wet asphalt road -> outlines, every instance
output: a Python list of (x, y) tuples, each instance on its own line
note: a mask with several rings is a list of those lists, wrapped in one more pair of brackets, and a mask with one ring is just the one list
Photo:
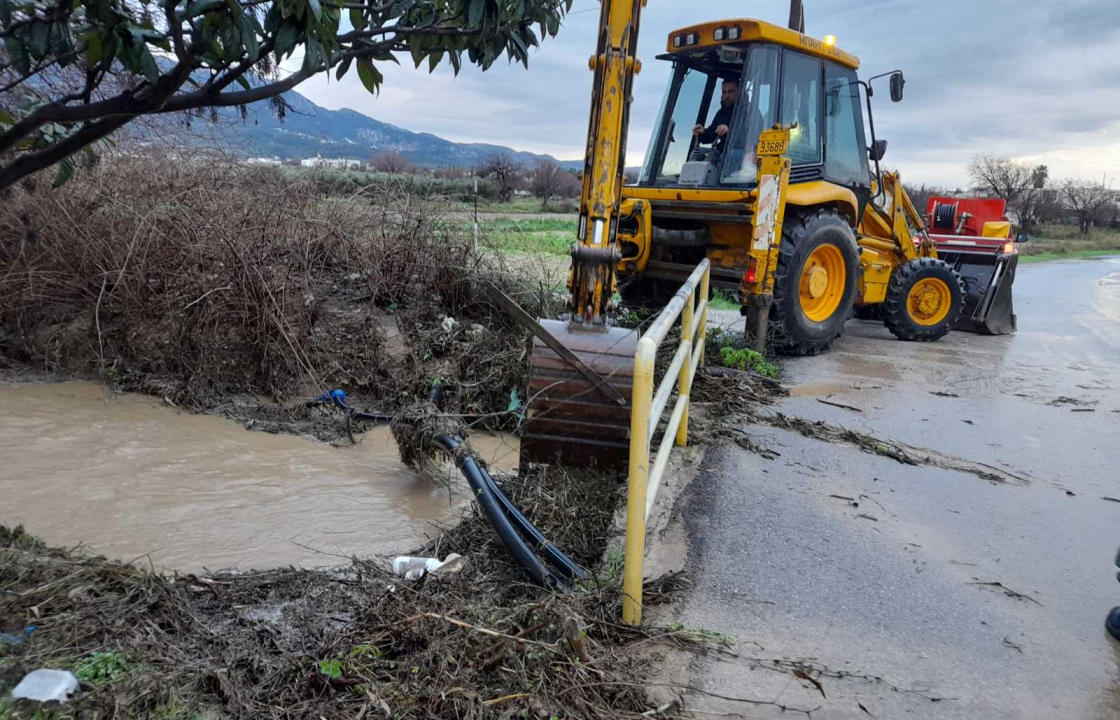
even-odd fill
[[(700, 473), (679, 503), (694, 587), (671, 612), (683, 625), (734, 635), (737, 654), (693, 659), (672, 679), (707, 691), (814, 711), (813, 718), (1120, 718), (1120, 648), (1103, 631), (1104, 615), (1120, 598), (1112, 562), (1120, 541), (1120, 501), (1120, 492), (1120, 258), (1045, 263), (1020, 267), (1014, 291), (1020, 332), (999, 338), (956, 332), (935, 345), (897, 342), (878, 322), (854, 321), (828, 354), (786, 362), (785, 379), (793, 394), (779, 403), (780, 412), (834, 424), (1004, 469), (1024, 480), (998, 484), (966, 472), (911, 465), (766, 425), (746, 428), (756, 443), (781, 454), (770, 460), (731, 445), (708, 450)], [(732, 702), (693, 692), (687, 699), (697, 709), (740, 717), (791, 717), (772, 705)], [(821, 686), (796, 677), (792, 663), (801, 665)], [(826, 405), (820, 399), (851, 406), (859, 411)]]

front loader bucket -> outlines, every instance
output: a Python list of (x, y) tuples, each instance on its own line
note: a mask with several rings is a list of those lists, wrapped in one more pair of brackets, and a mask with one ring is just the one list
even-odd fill
[(534, 337), (526, 421), (520, 445), (521, 467), (530, 462), (557, 463), (564, 465), (610, 469), (624, 467), (628, 459), (630, 416), (634, 358), (639, 334), (637, 330), (614, 328), (607, 330), (570, 329), (567, 321), (539, 320), (541, 325), (620, 394), (625, 404), (609, 397), (585, 375), (538, 338)]
[(1016, 317), (1013, 310), (1012, 289), (1018, 262), (1018, 254), (1005, 254), (995, 255), (964, 253), (955, 254), (939, 253), (940, 257), (954, 266), (963, 279), (965, 287), (965, 302), (963, 311), (954, 329), (993, 335), (1016, 332)]

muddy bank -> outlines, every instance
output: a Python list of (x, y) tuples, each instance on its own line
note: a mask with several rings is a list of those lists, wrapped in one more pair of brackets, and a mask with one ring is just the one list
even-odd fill
[(325, 423), (300, 404), (336, 387), (347, 389), (356, 404), (390, 413), (423, 397), (436, 379), (448, 387), (443, 401), (448, 412), (483, 417), (492, 427), (512, 422), (503, 413), (525, 380), (524, 335), (488, 297), (487, 287), (497, 284), (535, 315), (546, 316), (557, 309), (551, 289), (523, 273), (503, 273), (494, 258), (471, 249), (470, 236), (442, 218), (447, 206), (441, 199), (378, 188), (343, 197), (325, 196), (313, 183), (276, 172), (232, 166), (173, 166), (142, 159), (115, 159), (58, 190), (43, 187), (15, 190), (0, 206), (0, 367), (102, 379), (118, 389), (149, 393), (177, 406), (223, 413), (264, 430), (293, 430), (331, 439), (341, 436), (336, 423)]

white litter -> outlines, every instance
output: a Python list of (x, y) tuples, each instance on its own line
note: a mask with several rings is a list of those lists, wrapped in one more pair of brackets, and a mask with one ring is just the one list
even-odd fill
[(392, 565), (393, 573), (408, 580), (418, 579), (425, 574), (437, 576), (454, 574), (460, 572), (465, 564), (465, 558), (456, 553), (450, 553), (443, 561), (433, 558), (406, 556), (399, 556), (394, 559)]
[(68, 671), (49, 669), (38, 669), (26, 675), (12, 691), (12, 698), (22, 698), (44, 702), (49, 701), (65, 702), (78, 690), (79, 684), (78, 680), (74, 674)]

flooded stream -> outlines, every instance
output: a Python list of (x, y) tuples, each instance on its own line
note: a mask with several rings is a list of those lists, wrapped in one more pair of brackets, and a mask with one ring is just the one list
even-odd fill
[[(139, 395), (112, 396), (95, 383), (69, 382), (40, 384), (0, 384), (0, 524), (24, 524), (28, 531), (55, 545), (84, 544), (114, 559), (149, 561), (157, 568), (192, 572), (203, 569), (338, 565), (352, 554), (364, 556), (405, 552), (438, 532), (436, 525), (454, 521), (469, 499), (464, 482), (447, 468), (453, 491), (401, 464), (389, 428), (374, 428), (356, 446), (336, 447), (304, 437), (251, 432), (224, 418), (180, 412), (151, 397)], [(517, 461), (516, 439), (472, 436), (472, 443), (494, 468), (513, 468)]]

